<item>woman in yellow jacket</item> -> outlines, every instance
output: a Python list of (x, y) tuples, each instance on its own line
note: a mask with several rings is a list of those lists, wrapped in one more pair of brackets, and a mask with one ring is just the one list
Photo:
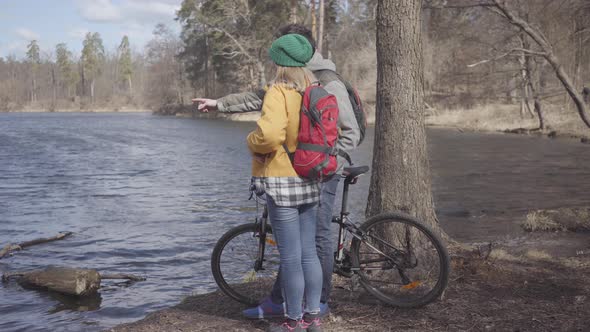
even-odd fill
[[(270, 326), (270, 331), (320, 331), (319, 308), (322, 285), (322, 272), (316, 250), (315, 237), (320, 187), (317, 182), (299, 177), (293, 167), (283, 144), (292, 152), (296, 149), (300, 118), (301, 94), (315, 79), (312, 73), (304, 67), (313, 55), (312, 47), (305, 37), (295, 34), (288, 34), (274, 41), (268, 53), (276, 65), (276, 76), (270, 85), (263, 101), (262, 114), (256, 129), (247, 136), (248, 147), (253, 154), (252, 171), (252, 180), (258, 192), (264, 191), (266, 195), (270, 220), (280, 255), (280, 280), (286, 307), (286, 320), (282, 324)], [(305, 306), (302, 311), (302, 305), (305, 294)]]

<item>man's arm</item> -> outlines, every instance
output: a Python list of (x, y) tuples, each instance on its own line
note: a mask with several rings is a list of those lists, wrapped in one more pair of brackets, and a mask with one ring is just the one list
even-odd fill
[(261, 111), (262, 103), (266, 91), (262, 89), (258, 90), (260, 91), (231, 94), (220, 98), (216, 100), (199, 98), (193, 99), (193, 103), (199, 103), (198, 110), (204, 112), (218, 110), (219, 112), (232, 113), (239, 113), (257, 111)]

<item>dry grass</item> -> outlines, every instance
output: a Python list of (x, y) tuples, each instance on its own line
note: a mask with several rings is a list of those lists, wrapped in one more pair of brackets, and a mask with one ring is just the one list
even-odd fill
[(527, 250), (524, 256), (529, 259), (540, 260), (550, 260), (553, 258), (548, 253), (542, 250), (532, 249), (528, 250)]
[(549, 217), (541, 211), (532, 211), (527, 214), (525, 221), (521, 225), (525, 230), (530, 231), (563, 231), (567, 229), (564, 226), (554, 221)]
[[(538, 119), (526, 116), (523, 120), (520, 116), (520, 105), (490, 104), (468, 109), (438, 110), (432, 111), (431, 115), (427, 117), (427, 125), (453, 127), (479, 131), (502, 131), (520, 128), (533, 129), (538, 127)], [(565, 110), (559, 107), (549, 105), (545, 105), (544, 111), (545, 123), (547, 127), (547, 132), (552, 131), (556, 131), (561, 134), (567, 134), (581, 137), (590, 136), (590, 131), (582, 122), (575, 110)]]
[(509, 253), (504, 249), (494, 249), (490, 254), (489, 258), (495, 260), (500, 260), (513, 262), (517, 262), (521, 261), (521, 258), (513, 255)]
[(590, 208), (561, 208), (554, 210), (539, 210), (529, 212), (525, 220), (521, 225), (526, 231), (563, 231), (567, 230), (574, 231), (590, 231)]

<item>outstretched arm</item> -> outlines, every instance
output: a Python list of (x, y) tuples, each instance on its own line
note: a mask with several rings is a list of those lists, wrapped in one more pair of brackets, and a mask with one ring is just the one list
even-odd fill
[(258, 90), (260, 91), (231, 94), (218, 99), (196, 98), (191, 101), (198, 104), (198, 110), (202, 112), (216, 111), (228, 113), (239, 113), (257, 111), (261, 111), (262, 104), (266, 91), (262, 89)]

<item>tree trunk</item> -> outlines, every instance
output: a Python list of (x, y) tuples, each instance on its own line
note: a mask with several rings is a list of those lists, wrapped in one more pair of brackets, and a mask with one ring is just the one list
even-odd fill
[(258, 71), (259, 80), (259, 84), (258, 88), (261, 88), (267, 85), (265, 74), (265, 68), (263, 63), (261, 63), (263, 62), (259, 60), (256, 62), (256, 66)]
[(91, 98), (91, 102), (94, 103), (95, 97), (94, 91), (95, 81), (93, 78), (90, 83), (90, 90)]
[(78, 269), (50, 267), (44, 270), (40, 270), (24, 273), (18, 281), (18, 282), (24, 286), (46, 289), (69, 295), (82, 296), (94, 294), (99, 289), (101, 280), (98, 272), (94, 270)]
[(128, 86), (128, 90), (129, 96), (132, 96), (133, 92), (133, 88), (132, 83), (131, 76), (128, 76), (127, 78)]
[[(522, 51), (519, 61), (521, 68), (522, 89), (521, 104), (521, 118), (525, 119), (524, 118), (526, 111), (532, 119), (534, 118), (534, 114), (531, 110), (529, 103), (529, 85), (532, 79), (531, 56)], [(521, 33), (519, 37), (523, 49), (529, 49), (530, 45), (525, 34)]]
[(78, 296), (86, 296), (95, 294), (101, 286), (101, 280), (108, 279), (125, 279), (136, 282), (146, 280), (145, 278), (130, 274), (101, 274), (97, 271), (93, 269), (81, 269), (61, 267), (50, 267), (43, 270), (36, 270), (28, 272), (16, 272), (6, 273), (2, 275), (2, 280), (7, 281), (12, 278), (17, 277), (18, 283), (25, 287), (44, 289), (64, 294)]
[(317, 43), (317, 51), (321, 54), (323, 50), (323, 38), (324, 32), (325, 10), (325, 5), (324, 0), (319, 0), (319, 15), (318, 30), (317, 39), (316, 37)]
[(297, 0), (291, 0), (290, 4), (291, 4), (290, 18), (290, 22), (294, 24), (298, 23), (297, 22), (297, 13), (298, 11)]
[(32, 81), (32, 85), (31, 102), (34, 103), (37, 101), (36, 89), (37, 90), (36, 78), (37, 77), (33, 76)]
[[(533, 97), (534, 103), (534, 110), (537, 115), (539, 123), (539, 129), (544, 131), (545, 127), (540, 96), (541, 83), (540, 82), (540, 74), (539, 77), (538, 90), (535, 86), (532, 73), (533, 73), (531, 57), (527, 55), (525, 63), (525, 67), (527, 78), (527, 85)], [(525, 41), (523, 49), (524, 48), (528, 49), (529, 45), (526, 41), (527, 36), (522, 36)], [(528, 101), (527, 104), (528, 107)]]
[(52, 65), (51, 69), (52, 87), (53, 91), (52, 98), (52, 106), (54, 110), (56, 106), (57, 92), (57, 83), (55, 69), (55, 65)]
[(81, 88), (82, 86), (81, 94), (82, 96), (86, 96), (87, 92), (86, 81), (86, 77), (84, 69), (84, 68), (81, 64), (79, 65), (80, 69), (79, 70), (81, 78)]
[(421, 0), (403, 0), (397, 1), (379, 0), (376, 19), (377, 31), (377, 93), (376, 122), (372, 173), (366, 215), (371, 216), (387, 211), (402, 211), (420, 219), (438, 233), (442, 233), (435, 214), (431, 190), (431, 185), (424, 117), (423, 64), (421, 25)]
[(209, 98), (211, 97), (210, 84), (209, 61), (210, 61), (209, 50), (209, 42), (208, 33), (206, 29), (205, 34), (205, 59), (206, 59), (204, 64), (205, 68), (205, 95), (208, 99)]
[(311, 4), (310, 8), (311, 14), (312, 36), (316, 37), (317, 35), (316, 16), (316, 0), (311, 0)]

